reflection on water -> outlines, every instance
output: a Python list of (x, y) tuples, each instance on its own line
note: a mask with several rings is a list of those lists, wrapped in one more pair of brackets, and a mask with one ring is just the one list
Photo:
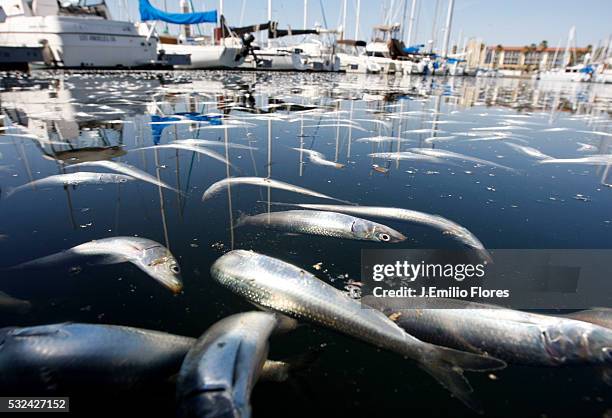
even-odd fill
[[(195, 73), (134, 73), (36, 74), (30, 79), (3, 79), (1, 92), (0, 183), (0, 266), (6, 266), (46, 255), (95, 239), (119, 235), (139, 235), (165, 244), (179, 258), (185, 283), (184, 293), (174, 296), (153, 284), (132, 266), (75, 266), (67, 270), (3, 273), (2, 291), (31, 303), (29, 314), (2, 313), (4, 326), (70, 321), (124, 324), (196, 336), (221, 317), (251, 307), (214, 283), (207, 272), (213, 261), (230, 248), (252, 249), (309, 268), (317, 264), (317, 275), (340, 289), (359, 279), (360, 248), (379, 248), (379, 244), (290, 235), (235, 225), (238, 216), (276, 210), (274, 202), (312, 202), (320, 200), (267, 187), (233, 186), (202, 203), (201, 194), (217, 180), (240, 176), (268, 177), (363, 205), (402, 207), (441, 215), (466, 227), (489, 248), (610, 248), (612, 244), (612, 177), (609, 164), (547, 164), (509, 143), (538, 150), (545, 156), (564, 159), (610, 154), (612, 87), (586, 84), (548, 84), (516, 79), (408, 78), (331, 74)], [(272, 354), (276, 359), (324, 347), (320, 360), (308, 372), (286, 385), (258, 384), (253, 398), (254, 409), (261, 416), (328, 414), (338, 411), (357, 416), (392, 415), (400, 408), (417, 416), (435, 416), (453, 410), (456, 416), (472, 416), (429, 378), (396, 357), (319, 328), (307, 327), (273, 341)], [(609, 388), (603, 385), (599, 371), (510, 367), (493, 378), (473, 375), (471, 379), (489, 415), (501, 416), (602, 416), (610, 405)], [(27, 189), (7, 199), (6, 190), (52, 175), (74, 172), (70, 164), (105, 160), (127, 163), (178, 189), (179, 194), (143, 181), (103, 185), (68, 185)], [(387, 222), (409, 237), (403, 248), (457, 247), (453, 239), (423, 227)], [(181, 148), (140, 149), (186, 139), (207, 140), (206, 147), (232, 164)], [(171, 395), (149, 404), (172, 412)], [(86, 171), (108, 172), (92, 165)], [(466, 157), (449, 158), (449, 151)]]

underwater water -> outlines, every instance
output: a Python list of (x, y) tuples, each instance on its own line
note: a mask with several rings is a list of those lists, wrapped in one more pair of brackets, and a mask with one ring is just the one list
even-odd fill
[[(546, 156), (565, 159), (610, 154), (612, 138), (612, 85), (547, 83), (518, 79), (392, 77), (332, 74), (257, 73), (236, 72), (144, 73), (110, 72), (62, 73), (40, 72), (28, 77), (7, 77), (2, 80), (0, 154), (0, 267), (7, 267), (58, 252), (92, 240), (116, 236), (142, 236), (167, 246), (181, 264), (184, 289), (176, 296), (131, 264), (90, 265), (85, 261), (63, 267), (0, 272), (2, 292), (32, 302), (28, 313), (0, 312), (0, 326), (26, 326), (69, 321), (126, 325), (197, 337), (223, 316), (256, 308), (210, 278), (210, 265), (229, 249), (250, 249), (298, 265), (341, 290), (360, 278), (360, 253), (365, 248), (457, 248), (458, 243), (431, 228), (386, 220), (382, 223), (400, 231), (409, 238), (399, 245), (290, 234), (248, 226), (235, 227), (241, 216), (283, 209), (272, 202), (336, 203), (276, 189), (235, 185), (202, 202), (202, 194), (213, 183), (229, 176), (268, 177), (361, 205), (399, 207), (441, 215), (468, 228), (488, 248), (533, 248), (612, 249), (612, 176), (609, 165), (547, 164), (506, 143), (537, 149)], [(315, 351), (318, 359), (285, 383), (258, 382), (251, 402), (255, 417), (290, 416), (476, 416), (409, 360), (312, 324), (271, 340), (270, 358), (283, 359)], [(488, 417), (609, 417), (612, 413), (612, 394), (598, 367), (543, 368), (512, 365), (494, 374), (466, 373)], [(12, 194), (9, 190), (48, 176), (72, 172), (71, 163), (103, 160), (122, 161), (140, 169), (182, 192), (177, 193), (140, 180), (118, 184), (28, 187)], [(174, 390), (170, 387), (152, 393), (130, 393), (98, 407), (174, 414)], [(444, 150), (502, 165), (512, 170), (460, 158), (432, 160), (369, 157), (369, 153), (403, 153), (413, 148)], [(165, 148), (139, 149), (183, 139), (199, 139), (218, 142), (208, 147), (233, 165), (184, 149)], [(86, 413), (96, 393), (71, 398), (72, 411)], [(313, 162), (299, 148), (316, 151), (343, 168)], [(374, 142), (362, 139), (384, 136), (402, 139)], [(111, 172), (92, 165), (86, 171)], [(233, 148), (234, 143), (254, 149)]]

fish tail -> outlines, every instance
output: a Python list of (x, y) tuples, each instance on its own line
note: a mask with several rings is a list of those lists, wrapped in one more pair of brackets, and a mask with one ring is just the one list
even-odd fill
[(458, 399), (468, 407), (477, 412), (482, 413), (482, 409), (478, 401), (472, 398), (473, 389), (467, 379), (463, 375), (464, 370), (481, 372), (501, 369), (505, 367), (506, 363), (498, 359), (483, 355), (465, 352), (443, 347), (435, 346), (431, 346), (433, 348), (420, 364), (421, 368), (433, 377), (444, 387), (448, 390)]
[(57, 253), (36, 259), (16, 265), (6, 268), (3, 270), (10, 271), (26, 269), (42, 269), (58, 265), (69, 262), (75, 259), (76, 255), (69, 250), (68, 250)]
[(249, 217), (250, 216), (240, 210), (239, 212), (239, 216), (234, 225), (234, 227), (240, 227), (245, 225)]
[[(9, 187), (7, 188), (6, 189), (4, 195), (5, 198), (8, 198), (14, 194), (17, 190), (17, 188), (13, 187)], [(0, 197), (2, 193), (0, 191)]]

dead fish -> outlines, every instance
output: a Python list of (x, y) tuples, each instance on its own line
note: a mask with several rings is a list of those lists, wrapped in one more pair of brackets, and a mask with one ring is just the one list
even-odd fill
[(110, 237), (85, 243), (61, 252), (20, 264), (10, 268), (10, 270), (21, 269), (44, 269), (54, 265), (62, 264), (84, 256), (99, 257), (100, 259), (96, 264), (115, 264), (128, 262), (133, 264), (176, 294), (182, 290), (182, 283), (179, 264), (176, 259), (167, 248), (156, 242), (148, 239), (137, 237)]
[(77, 186), (83, 184), (93, 184), (97, 185), (104, 184), (114, 184), (125, 183), (134, 180), (134, 178), (126, 175), (105, 173), (85, 172), (78, 172), (74, 173), (55, 175), (50, 176), (30, 182), (18, 187), (7, 189), (6, 197), (8, 198), (15, 193), (30, 188), (34, 188), (38, 187), (42, 188), (54, 186)]
[(561, 315), (563, 317), (591, 323), (597, 325), (610, 329), (612, 329), (612, 309), (610, 308), (598, 307), (600, 308), (594, 308), (583, 310)]
[(318, 165), (327, 166), (335, 168), (343, 168), (346, 166), (340, 163), (334, 162), (327, 160), (323, 154), (317, 151), (298, 148), (290, 148), (292, 149), (307, 154), (311, 162)]
[(556, 366), (574, 364), (612, 364), (612, 330), (581, 321), (514, 310), (484, 304), (453, 299), (433, 298), (426, 304), (432, 308), (414, 309), (405, 309), (411, 305), (410, 298), (379, 298), (368, 295), (362, 299), (365, 304), (383, 312), (386, 316), (394, 315), (396, 323), (408, 332), (425, 341), (450, 347), (480, 353), (487, 353), (512, 363), (545, 366)]
[(171, 143), (179, 144), (201, 146), (210, 146), (223, 147), (227, 146), (228, 148), (248, 150), (257, 150), (257, 148), (240, 144), (232, 143), (226, 143), (221, 141), (217, 141), (198, 139), (184, 139), (180, 140), (176, 140)]
[(540, 160), (546, 160), (554, 158), (543, 153), (539, 150), (531, 147), (519, 145), (509, 142), (504, 143), (517, 151), (522, 153), (530, 157)]
[(429, 156), (442, 159), (446, 158), (472, 162), (478, 164), (482, 165), (486, 165), (510, 171), (517, 171), (512, 168), (495, 163), (490, 161), (469, 156), (462, 154), (449, 151), (445, 150), (435, 149), (412, 148), (408, 151)]
[(246, 225), (263, 227), (293, 233), (316, 235), (339, 238), (390, 243), (398, 243), (406, 240), (405, 236), (390, 227), (363, 219), (340, 213), (326, 211), (308, 210), (291, 210), (287, 211), (264, 213), (252, 216), (242, 215), (234, 226), (238, 227)]
[(130, 151), (135, 151), (149, 149), (178, 149), (195, 152), (207, 156), (223, 163), (231, 167), (235, 168), (233, 164), (232, 164), (220, 154), (216, 152), (199, 146), (175, 143), (170, 144), (158, 145), (147, 147), (137, 148)]
[(429, 162), (437, 164), (443, 164), (447, 162), (437, 157), (409, 152), (383, 152), (379, 153), (372, 153), (367, 156), (374, 158), (378, 158), (390, 160), (407, 160), (422, 161)]
[(147, 173), (141, 170), (127, 164), (113, 161), (90, 161), (88, 162), (84, 162), (68, 165), (67, 168), (73, 168), (87, 166), (101, 167), (121, 173), (132, 177), (142, 181), (180, 193), (178, 190), (161, 181)]
[(250, 251), (234, 250), (217, 259), (211, 268), (211, 275), (218, 283), (263, 309), (283, 314), (299, 320), (306, 320), (353, 337), (373, 345), (399, 354), (416, 362), (418, 366), (435, 378), (445, 387), (468, 406), (477, 408), (470, 396), (472, 388), (462, 374), (463, 370), (482, 371), (503, 368), (505, 363), (494, 358), (457, 351), (425, 343), (405, 332), (384, 315), (372, 309), (364, 309), (360, 303), (350, 298), (339, 290), (325, 283), (303, 269), (280, 260)]
[(267, 178), (255, 177), (236, 177), (232, 178), (226, 178), (211, 185), (203, 194), (202, 201), (204, 201), (212, 197), (229, 186), (239, 185), (244, 184), (262, 187), (267, 187), (289, 191), (295, 193), (326, 199), (334, 200), (350, 204), (349, 202), (307, 189), (287, 183)]
[(281, 203), (275, 202), (271, 204), (283, 206), (296, 207), (307, 209), (337, 212), (360, 216), (365, 216), (389, 219), (425, 225), (436, 229), (455, 238), (468, 247), (475, 249), (487, 260), (491, 261), (491, 256), (477, 237), (464, 227), (452, 221), (440, 216), (417, 211), (399, 208), (385, 207), (357, 206), (317, 204), (303, 204)]
[(29, 301), (16, 298), (4, 292), (0, 291), (0, 312), (11, 313), (24, 314), (28, 312), (31, 308), (31, 304)]
[(266, 363), (269, 364), (265, 373), (278, 375), (278, 370), (286, 368), (265, 361), (268, 355), (269, 345), (268, 339), (273, 333), (296, 327), (295, 320), (275, 314), (264, 312), (247, 312), (230, 316), (217, 322), (204, 333), (187, 353), (180, 370), (176, 387), (179, 417), (234, 417), (247, 418), (251, 416), (250, 399), (252, 390), (261, 375)]
[(23, 394), (39, 395), (43, 393), (60, 393), (65, 396), (67, 392), (99, 390), (103, 388), (111, 391), (132, 390), (142, 387), (156, 386), (165, 382), (178, 371), (185, 355), (195, 342), (193, 338), (172, 335), (161, 332), (122, 326), (90, 324), (64, 323), (20, 328), (14, 327), (0, 329), (0, 370), (0, 388), (4, 393), (12, 391)]
[(589, 165), (608, 165), (612, 164), (612, 154), (604, 154), (602, 155), (594, 155), (586, 157), (580, 158), (576, 158), (562, 159), (554, 158), (540, 161), (540, 163), (545, 164), (575, 164), (582, 165), (580, 164)]

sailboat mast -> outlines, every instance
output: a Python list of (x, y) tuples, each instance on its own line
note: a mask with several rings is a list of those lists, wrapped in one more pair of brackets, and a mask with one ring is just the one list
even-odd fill
[[(272, 0), (268, 0), (268, 22), (271, 22), (272, 20)], [(270, 37), (268, 37), (267, 44), (268, 48), (272, 47), (271, 46), (271, 41)]]
[(221, 0), (219, 2), (219, 12), (220, 16), (223, 16), (224, 14), (224, 2), (225, 1)]
[(341, 39), (345, 39), (346, 27), (347, 12), (348, 0), (344, 0), (343, 5), (343, 11), (342, 26), (342, 30)]
[(308, 0), (304, 0), (304, 9), (303, 16), (304, 14), (303, 27), (304, 29), (308, 28)]
[(454, 0), (449, 0), (447, 16), (445, 30), (445, 36), (443, 46), (442, 56), (445, 58), (448, 56), (448, 50), (450, 38), (452, 21), (454, 5)]
[(564, 52), (563, 67), (564, 67), (568, 66), (570, 62), (571, 46), (573, 42), (575, 35), (575, 26), (572, 26), (569, 31), (568, 36), (566, 47)]
[(433, 52), (436, 36), (437, 17), (439, 8), (439, 1), (441, 0), (436, 0), (434, 12), (433, 17), (432, 29), (431, 40), (430, 52)]
[(404, 38), (406, 25), (407, 10), (408, 0), (404, 0), (403, 3), (403, 10), (401, 23), (401, 27), (400, 40), (403, 41), (406, 39)]
[(360, 7), (361, 1), (359, 0), (357, 0), (356, 14), (355, 31), (355, 38), (353, 39), (358, 40), (359, 38), (359, 31), (360, 11)]
[(406, 42), (408, 46), (412, 45), (414, 24), (415, 23), (415, 19), (417, 0), (412, 0), (411, 10), (410, 14), (409, 23), (408, 34), (406, 40)]
[[(181, 0), (180, 3), (180, 7), (182, 12), (185, 13), (190, 13), (190, 9), (189, 4), (187, 0)], [(183, 26), (183, 33), (186, 39), (190, 38), (192, 34), (191, 33), (191, 26), (187, 24), (186, 24), (184, 25)]]

